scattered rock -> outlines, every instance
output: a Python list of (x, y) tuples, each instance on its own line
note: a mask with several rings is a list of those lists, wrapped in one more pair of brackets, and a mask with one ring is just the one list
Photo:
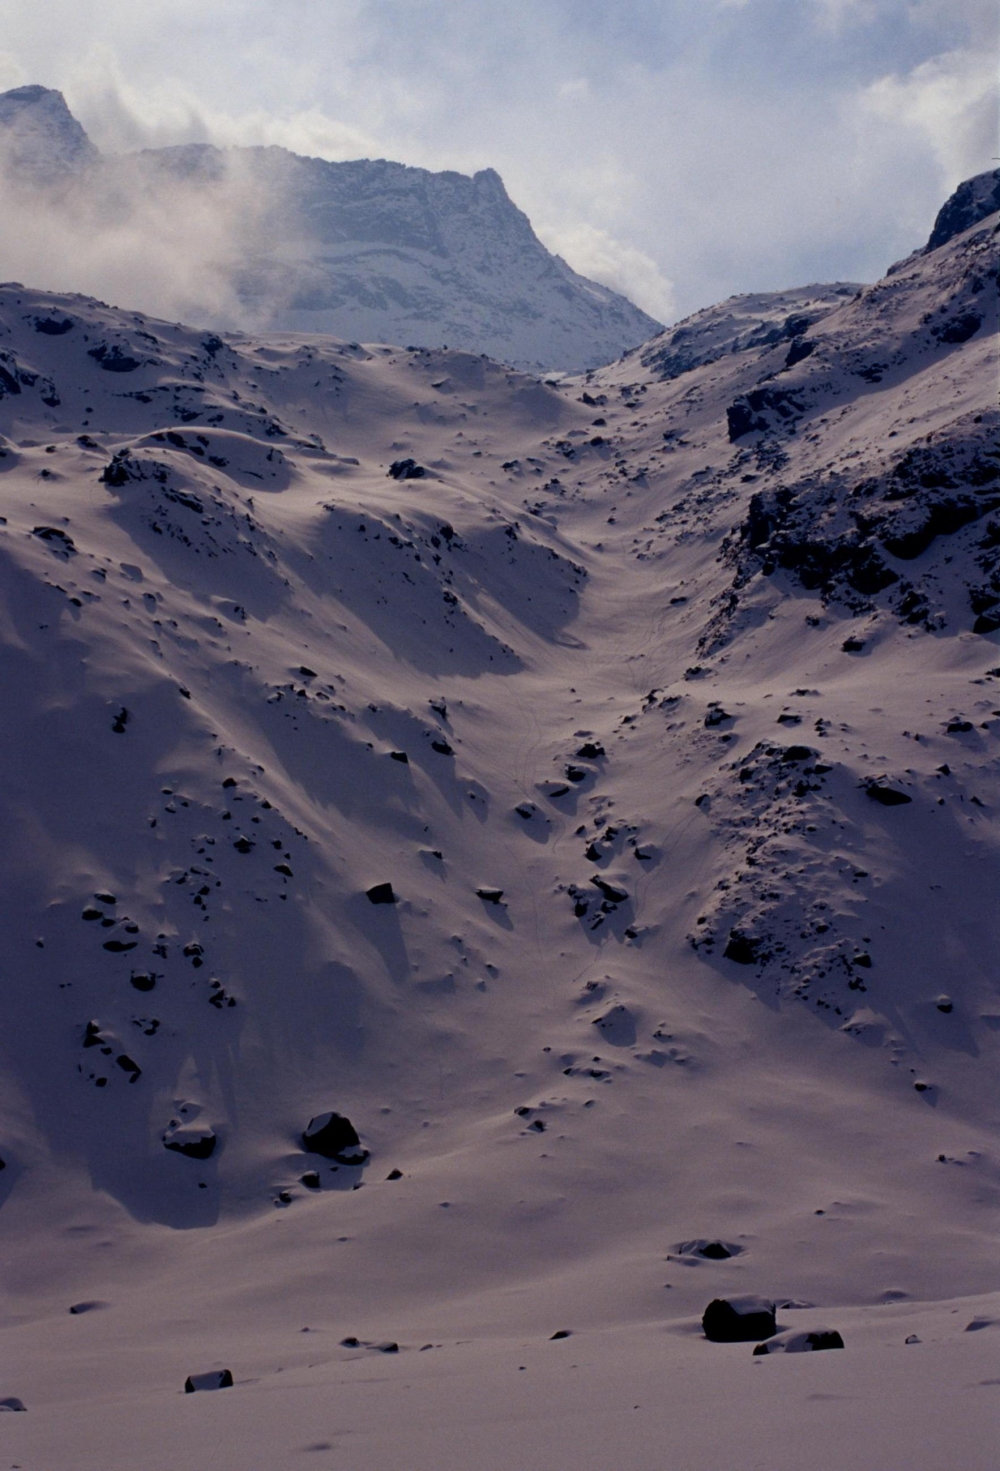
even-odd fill
[(301, 1136), (305, 1151), (316, 1153), (345, 1165), (361, 1165), (369, 1158), (369, 1152), (361, 1147), (359, 1137), (350, 1120), (331, 1110), (312, 1118)]
[(109, 1304), (100, 1300), (86, 1300), (71, 1305), (68, 1310), (71, 1315), (80, 1315), (106, 1308)]
[(212, 1391), (229, 1387), (233, 1387), (234, 1382), (231, 1370), (225, 1369), (218, 1371), (210, 1371), (189, 1376), (186, 1380), (184, 1386), (185, 1393)]
[(743, 1342), (773, 1337), (777, 1331), (775, 1315), (775, 1304), (760, 1297), (745, 1295), (728, 1299), (716, 1299), (710, 1302), (703, 1315), (702, 1326), (707, 1338), (714, 1342)]
[(571, 1330), (558, 1330), (550, 1336), (550, 1341), (555, 1341), (569, 1338), (572, 1334)]
[(0, 1399), (0, 1412), (26, 1412), (26, 1407), (22, 1400), (15, 1396), (9, 1396), (4, 1398)]
[(490, 886), (480, 886), (475, 890), (477, 897), (485, 901), (498, 905), (501, 903), (504, 891), (502, 889)]
[(300, 1178), (300, 1183), (305, 1187), (309, 1189), (316, 1190), (321, 1188), (321, 1178), (318, 1172), (314, 1171), (306, 1171)]

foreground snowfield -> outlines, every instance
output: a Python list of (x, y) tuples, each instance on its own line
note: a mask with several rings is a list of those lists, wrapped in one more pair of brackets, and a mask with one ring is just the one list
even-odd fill
[[(995, 1464), (1000, 1304), (997, 1288), (997, 765), (1000, 677), (996, 607), (995, 215), (861, 291), (830, 287), (698, 314), (681, 373), (668, 334), (607, 370), (548, 385), (467, 354), (346, 346), (323, 338), (213, 338), (75, 297), (0, 290), (3, 832), (2, 1379), (28, 1410), (0, 1420), (8, 1464), (31, 1468), (564, 1467), (989, 1467)], [(776, 1299), (781, 1326), (838, 1328), (844, 1352), (753, 1358), (752, 1345), (707, 1343), (699, 1319), (709, 1299), (739, 1291)], [(359, 1169), (302, 1152), (301, 1130), (328, 1108), (350, 1116), (371, 1156)], [(184, 1395), (186, 1375), (226, 1367), (232, 1392)], [(397, 902), (372, 905), (365, 891), (386, 882)], [(202, 1140), (201, 1159), (163, 1146)]]

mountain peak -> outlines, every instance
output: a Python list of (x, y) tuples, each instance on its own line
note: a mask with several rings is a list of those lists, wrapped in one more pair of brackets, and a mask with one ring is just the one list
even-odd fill
[(100, 155), (83, 128), (73, 116), (61, 92), (32, 83), (0, 94), (0, 151), (6, 168), (24, 182), (49, 184), (64, 180), (71, 174), (96, 162)]

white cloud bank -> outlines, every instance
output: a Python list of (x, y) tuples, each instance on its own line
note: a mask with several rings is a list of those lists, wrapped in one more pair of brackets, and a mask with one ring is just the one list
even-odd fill
[(993, 74), (998, 20), (994, 0), (640, 0), (623, 7), (592, 0), (420, 0), (214, 0), (47, 0), (46, 6), (16, 7), (5, 20), (0, 79), (59, 87), (101, 148), (124, 150), (191, 141), (277, 145), (327, 158), (384, 157), (430, 168), (497, 169), (544, 239), (578, 270), (628, 294), (662, 320), (732, 294), (835, 278), (872, 279), (926, 237), (937, 208), (962, 177), (989, 167), (996, 148)]

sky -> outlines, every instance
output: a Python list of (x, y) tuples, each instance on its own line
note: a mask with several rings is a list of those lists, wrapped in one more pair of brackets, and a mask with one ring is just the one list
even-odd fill
[(961, 179), (996, 165), (997, 8), (993, 0), (502, 0), (42, 0), (0, 0), (0, 90), (32, 81), (60, 89), (96, 143), (107, 152), (201, 140), (226, 145), (271, 143), (330, 159), (382, 157), (434, 169), (496, 168), (546, 244), (582, 272), (622, 291), (665, 323), (735, 293), (834, 280), (871, 280), (926, 239), (938, 206)]

